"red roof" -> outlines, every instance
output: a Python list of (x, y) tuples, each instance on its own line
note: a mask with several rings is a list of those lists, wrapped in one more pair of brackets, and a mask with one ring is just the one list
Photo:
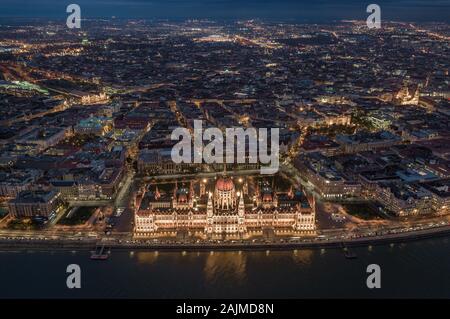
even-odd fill
[(216, 184), (216, 189), (222, 191), (230, 191), (234, 189), (234, 185), (233, 181), (229, 178), (219, 178)]

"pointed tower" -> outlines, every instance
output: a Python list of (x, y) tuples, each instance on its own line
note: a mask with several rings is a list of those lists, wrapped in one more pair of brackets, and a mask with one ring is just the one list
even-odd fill
[(172, 208), (176, 208), (175, 209), (178, 207), (177, 203), (177, 199), (178, 185), (176, 180), (175, 186), (173, 191), (172, 202)]
[(260, 185), (258, 181), (257, 183), (255, 193), (256, 201), (256, 205), (259, 206), (260, 204)]
[(213, 232), (213, 225), (214, 221), (213, 218), (214, 212), (212, 198), (212, 194), (210, 193), (208, 194), (207, 211), (207, 223), (205, 228), (206, 228), (205, 230), (207, 234), (212, 234)]
[(226, 177), (227, 175), (227, 165), (225, 161), (223, 164), (223, 174), (222, 172), (223, 177)]
[(244, 198), (243, 194), (240, 194), (238, 208), (238, 213), (239, 217), (244, 217), (245, 213), (245, 209)]
[(245, 210), (244, 195), (242, 194), (241, 193), (239, 197), (238, 214), (238, 231), (241, 235), (242, 234), (246, 232), (245, 219)]
[(206, 194), (206, 183), (202, 181), (200, 184), (200, 196), (202, 196)]
[(213, 216), (214, 211), (212, 199), (212, 194), (210, 193), (208, 194), (207, 211), (207, 218), (212, 218)]
[(273, 191), (273, 205), (274, 207), (278, 207), (278, 195), (276, 191)]
[(295, 198), (294, 197), (293, 187), (291, 184), (291, 186), (288, 193), (288, 197), (291, 199)]
[(173, 196), (175, 199), (177, 194), (178, 188), (178, 183), (176, 180), (175, 185), (175, 186), (173, 190)]
[(158, 200), (161, 196), (158, 186), (156, 184), (155, 195), (155, 200)]
[(190, 185), (188, 197), (189, 205), (190, 208), (194, 207), (193, 206), (193, 201), (195, 197), (193, 182), (194, 181), (190, 181)]

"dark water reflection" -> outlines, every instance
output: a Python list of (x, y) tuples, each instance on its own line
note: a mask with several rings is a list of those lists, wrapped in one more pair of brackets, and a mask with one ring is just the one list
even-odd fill
[[(310, 297), (321, 298), (364, 297), (437, 297), (450, 298), (450, 245), (448, 240), (443, 238), (412, 243), (369, 247), (354, 249), (358, 256), (356, 260), (345, 259), (341, 251), (333, 249), (320, 250), (264, 251), (251, 252), (245, 251), (185, 252), (123, 251), (113, 251), (109, 261), (95, 262), (90, 260), (88, 252), (73, 252), (67, 251), (45, 252), (34, 251), (20, 252), (0, 252), (0, 262), (3, 274), (0, 278), (0, 298), (23, 297), (47, 297), (66, 298), (77, 297), (100, 298), (238, 298), (291, 298)], [(66, 266), (72, 263), (80, 264), (82, 271), (82, 287), (79, 291), (66, 289)], [(380, 264), (382, 271), (382, 289), (374, 291), (366, 288), (366, 266), (372, 263)]]

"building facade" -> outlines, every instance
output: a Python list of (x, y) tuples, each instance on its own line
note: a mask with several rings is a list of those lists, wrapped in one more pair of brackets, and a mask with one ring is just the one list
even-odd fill
[(56, 214), (57, 210), (61, 204), (60, 195), (59, 191), (52, 190), (48, 191), (44, 190), (35, 190), (33, 191), (24, 191), (18, 194), (16, 198), (12, 200), (8, 203), (8, 209), (11, 215), (15, 217), (51, 217), (52, 214)]
[(189, 187), (176, 185), (171, 195), (167, 192), (163, 193), (157, 187), (152, 191), (148, 189), (136, 198), (135, 227), (134, 233), (136, 237), (142, 237), (155, 236), (186, 231), (198, 236), (208, 238), (222, 237), (237, 238), (248, 238), (262, 233), (265, 229), (269, 229), (276, 234), (314, 234), (316, 228), (315, 223), (315, 202), (313, 198), (307, 197), (302, 191), (277, 192), (267, 185), (258, 185), (253, 192), (249, 192), (248, 182), (241, 179), (238, 187), (232, 178), (224, 176), (217, 179), (213, 185), (203, 182), (191, 182)]

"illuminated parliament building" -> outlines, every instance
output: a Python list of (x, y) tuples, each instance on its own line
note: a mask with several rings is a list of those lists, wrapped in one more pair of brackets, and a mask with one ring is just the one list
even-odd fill
[(224, 175), (210, 180), (192, 181), (186, 183), (166, 185), (166, 190), (161, 189), (163, 185), (148, 185), (136, 196), (135, 205), (135, 224), (134, 233), (135, 237), (151, 237), (174, 236), (182, 232), (201, 238), (248, 238), (260, 235), (266, 230), (276, 235), (315, 234), (315, 202), (313, 198), (308, 196), (302, 191), (290, 189), (286, 192), (278, 192), (266, 181), (255, 181), (242, 178), (234, 178)]

